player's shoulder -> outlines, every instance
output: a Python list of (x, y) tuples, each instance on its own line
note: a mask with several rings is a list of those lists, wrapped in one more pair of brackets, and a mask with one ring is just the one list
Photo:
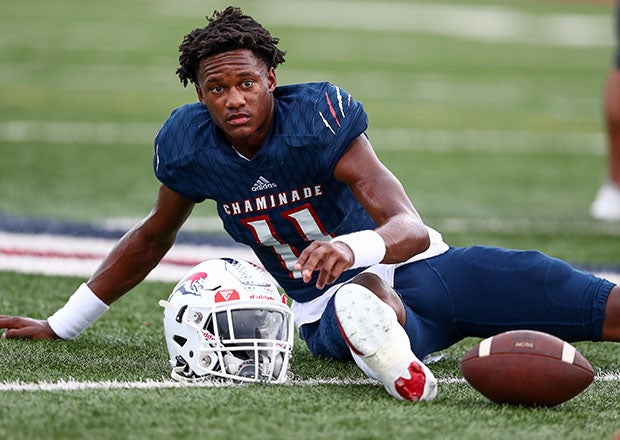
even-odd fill
[[(279, 86), (274, 94), (281, 121), (281, 132), (295, 137), (312, 136), (322, 137), (324, 132), (328, 135), (334, 135), (338, 132), (346, 129), (349, 124), (357, 120), (357, 116), (363, 113), (363, 107), (348, 92), (336, 85), (328, 82), (307, 83)], [(349, 120), (345, 119), (350, 116)]]
[(303, 83), (280, 86), (276, 88), (275, 96), (278, 101), (286, 105), (296, 105), (300, 108), (309, 109), (325, 106), (332, 100), (336, 103), (343, 99), (349, 104), (353, 102), (353, 99), (349, 93), (335, 84), (328, 82), (312, 82), (308, 83)]
[(205, 139), (213, 135), (212, 130), (214, 123), (208, 110), (201, 102), (196, 102), (183, 105), (173, 110), (156, 135), (156, 144), (160, 150), (174, 152), (177, 154), (183, 154), (183, 150), (189, 148), (193, 148), (197, 145), (207, 145), (210, 143), (204, 143)]
[(174, 109), (157, 134), (157, 139), (161, 144), (172, 139), (183, 140), (191, 139), (205, 133), (205, 129), (212, 125), (213, 121), (208, 109), (201, 102), (195, 102), (183, 105)]
[(188, 126), (193, 126), (195, 121), (198, 120), (207, 121), (212, 119), (207, 108), (201, 102), (194, 102), (186, 104), (174, 109), (163, 125), (162, 129), (173, 130), (178, 127), (182, 127), (186, 130)]

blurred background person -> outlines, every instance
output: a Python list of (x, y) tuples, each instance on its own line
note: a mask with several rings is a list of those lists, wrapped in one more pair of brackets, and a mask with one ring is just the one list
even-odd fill
[(620, 0), (616, 4), (616, 52), (613, 66), (608, 75), (604, 95), (604, 110), (609, 152), (607, 177), (599, 189), (595, 199), (590, 208), (590, 212), (593, 217), (600, 220), (620, 220)]

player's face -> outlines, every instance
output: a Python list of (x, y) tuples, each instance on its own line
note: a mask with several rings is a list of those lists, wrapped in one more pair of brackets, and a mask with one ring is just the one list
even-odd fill
[(254, 156), (267, 136), (273, 119), (274, 105), (273, 92), (276, 86), (275, 70), (266, 66), (264, 62), (247, 49), (239, 49), (215, 55), (201, 60), (198, 71), (198, 83), (196, 89), (199, 99), (209, 110), (214, 121), (224, 132), (229, 142), (240, 152), (250, 158)]

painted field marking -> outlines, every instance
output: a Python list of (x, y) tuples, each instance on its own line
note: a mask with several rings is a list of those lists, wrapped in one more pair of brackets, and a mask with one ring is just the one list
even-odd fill
[[(258, 18), (268, 27), (281, 26), (311, 29), (345, 30), (399, 33), (418, 33), (499, 44), (515, 43), (543, 46), (594, 47), (611, 47), (614, 41), (613, 34), (612, 6), (600, 8), (601, 14), (552, 13), (538, 15), (517, 10), (507, 5), (473, 5), (425, 2), (355, 1), (308, 0), (303, 2), (292, 2), (288, 0), (254, 0), (243, 7), (245, 12)], [(174, 3), (161, 0), (159, 6), (161, 14), (195, 18), (195, 10), (203, 10), (202, 0), (192, 0), (183, 8), (174, 7)]]
[[(154, 380), (134, 381), (76, 381), (72, 380), (53, 382), (36, 382), (30, 383), (17, 381), (0, 383), (0, 392), (23, 391), (67, 391), (129, 389), (154, 389), (200, 387), (211, 388), (240, 386), (229, 381), (215, 381), (209, 380), (193, 383), (184, 383), (166, 379), (159, 381)], [(331, 385), (343, 386), (350, 385), (381, 385), (378, 381), (369, 378), (357, 379), (328, 378), (324, 379), (294, 379), (282, 385), (286, 386), (301, 387)], [(595, 381), (606, 382), (620, 382), (620, 372), (604, 373), (595, 377)], [(459, 377), (452, 377), (450, 378), (439, 378), (438, 382), (443, 385), (466, 384), (466, 379)]]
[[(5, 232), (0, 229), (0, 270), (49, 275), (87, 277), (91, 275), (116, 243), (116, 239), (62, 235)], [(445, 233), (485, 231), (500, 233), (535, 231), (580, 236), (587, 236), (592, 234), (605, 235), (613, 239), (620, 237), (620, 228), (615, 224), (595, 222), (576, 222), (568, 223), (548, 221), (481, 219), (447, 218), (438, 222), (437, 229)], [(197, 244), (176, 243), (161, 262), (146, 278), (151, 281), (175, 282), (182, 278), (191, 267), (209, 258), (234, 257), (260, 264), (254, 253), (247, 247), (239, 245), (232, 246), (210, 244), (205, 237), (205, 243)], [(614, 267), (597, 269), (596, 274), (620, 285), (620, 268)], [(109, 220), (104, 228), (117, 229), (136, 222), (129, 219)], [(197, 226), (206, 227), (210, 230), (222, 228), (216, 221), (202, 220)]]
[[(567, 131), (546, 133), (523, 130), (442, 129), (394, 128), (370, 128), (368, 132), (377, 151), (420, 151), (440, 153), (448, 153), (458, 151), (504, 154), (527, 154), (534, 155), (555, 152), (566, 154), (581, 154), (601, 156), (606, 154), (605, 140), (602, 132)], [(94, 145), (125, 144), (149, 144), (160, 126), (158, 124), (121, 122), (43, 121), (10, 120), (12, 121), (0, 121), (0, 141), (20, 143), (27, 142), (36, 142), (58, 144), (90, 144)]]

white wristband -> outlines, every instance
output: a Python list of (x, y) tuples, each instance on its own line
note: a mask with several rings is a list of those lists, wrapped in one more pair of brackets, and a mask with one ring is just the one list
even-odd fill
[(48, 323), (57, 336), (65, 340), (69, 340), (74, 338), (87, 328), (109, 309), (109, 306), (93, 293), (91, 290), (84, 282), (69, 299), (65, 305), (48, 318)]
[(386, 246), (384, 241), (380, 235), (374, 230), (363, 230), (356, 232), (343, 235), (333, 238), (330, 242), (342, 242), (349, 246), (353, 252), (354, 256), (354, 263), (351, 269), (371, 266), (380, 263), (386, 255)]

